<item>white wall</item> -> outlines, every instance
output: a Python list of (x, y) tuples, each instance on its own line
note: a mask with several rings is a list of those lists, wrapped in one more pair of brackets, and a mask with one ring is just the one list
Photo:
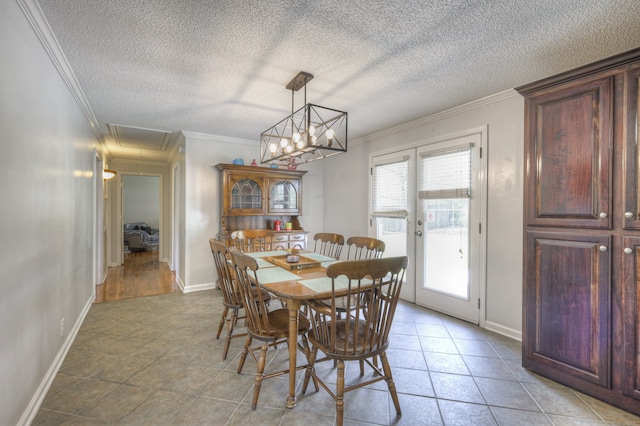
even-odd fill
[(180, 132), (179, 139), (180, 149), (173, 160), (171, 170), (173, 189), (172, 193), (174, 202), (176, 203), (173, 207), (173, 213), (177, 216), (172, 218), (174, 226), (172, 238), (176, 240), (172, 247), (177, 251), (173, 253), (172, 259), (174, 260), (173, 270), (176, 272), (176, 278), (183, 289), (184, 289), (186, 265), (185, 249), (186, 245), (186, 224), (185, 220), (186, 216), (186, 140), (184, 134)]
[(216, 277), (209, 242), (209, 238), (214, 238), (219, 231), (220, 223), (220, 173), (214, 166), (219, 163), (230, 163), (235, 158), (243, 158), (246, 166), (255, 158), (259, 158), (259, 147), (258, 142), (188, 133), (185, 132), (186, 159), (185, 194), (185, 273), (184, 292), (213, 288)]
[[(3, 136), (0, 145), (0, 192), (2, 199), (0, 230), (0, 253), (2, 277), (0, 281), (0, 412), (0, 425), (14, 425), (29, 420), (39, 405), (70, 341), (70, 336), (83, 318), (93, 298), (93, 272), (95, 188), (93, 171), (95, 159), (93, 150), (98, 144), (88, 122), (17, 2), (3, 2), (0, 17), (0, 48), (3, 58), (0, 62), (0, 128)], [(61, 321), (64, 317), (65, 328), (61, 337)]]
[(514, 91), (509, 91), (362, 139), (349, 146), (348, 153), (324, 160), (324, 228), (345, 235), (367, 235), (368, 207), (368, 158), (370, 153), (430, 140), (462, 131), (488, 125), (488, 222), (485, 228), (487, 235), (487, 267), (486, 328), (517, 338), (521, 337), (522, 295), (522, 216), (523, 194), (522, 180), (524, 120), (524, 99)]
[(123, 223), (144, 222), (149, 226), (153, 228), (159, 228), (160, 218), (160, 178), (156, 176), (123, 175)]

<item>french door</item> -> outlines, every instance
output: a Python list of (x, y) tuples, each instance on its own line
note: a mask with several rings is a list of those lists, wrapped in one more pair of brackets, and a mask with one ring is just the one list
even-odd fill
[(475, 134), (417, 148), (417, 155), (416, 250), (416, 303), (420, 304), (465, 320), (478, 324), (480, 313), (480, 282), (482, 275), (481, 258), (481, 220), (482, 196), (480, 173), (481, 167), (480, 150), (481, 134)]
[(478, 132), (372, 158), (371, 178), (371, 216), (372, 234), (387, 244), (384, 256), (408, 255), (411, 260), (401, 298), (476, 324), (480, 322), (480, 289), (484, 284), (484, 241), (480, 227), (484, 217), (485, 185), (482, 178), (484, 169), (481, 150), (484, 133)]

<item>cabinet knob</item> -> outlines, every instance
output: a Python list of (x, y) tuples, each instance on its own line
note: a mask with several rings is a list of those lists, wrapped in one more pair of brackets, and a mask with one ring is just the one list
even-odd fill
[(601, 212), (599, 215), (599, 217), (604, 219), (608, 217), (608, 214), (605, 212)]
[(632, 212), (625, 212), (624, 216), (626, 217), (624, 218), (630, 219), (634, 217), (634, 213)]
[(608, 249), (608, 247), (604, 245), (600, 245), (602, 246), (599, 246), (599, 250), (602, 252), (606, 252)]
[(631, 254), (633, 253), (633, 249), (628, 247), (626, 248), (624, 248), (624, 253), (627, 254)]

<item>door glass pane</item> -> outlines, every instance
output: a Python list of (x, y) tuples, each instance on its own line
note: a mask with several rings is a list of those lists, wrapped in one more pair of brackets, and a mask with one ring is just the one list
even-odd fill
[(424, 288), (465, 299), (469, 297), (468, 287), (469, 279), (468, 275), (469, 233), (468, 226), (469, 198), (463, 199), (447, 199), (423, 200), (425, 216), (422, 220), (425, 224), (424, 246), (425, 260), (425, 277)]
[(389, 257), (402, 256), (406, 255), (407, 249), (407, 221), (403, 218), (385, 218), (381, 217), (376, 219), (376, 238), (377, 238), (385, 242), (385, 248), (384, 257)]
[(426, 153), (421, 159), (421, 173), (418, 196), (422, 204), (424, 231), (424, 281), (423, 288), (467, 300), (469, 299), (469, 222), (471, 187), (471, 152), (470, 145), (444, 152)]

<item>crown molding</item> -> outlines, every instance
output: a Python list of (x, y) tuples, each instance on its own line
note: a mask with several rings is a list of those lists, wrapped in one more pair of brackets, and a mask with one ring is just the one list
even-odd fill
[(99, 126), (98, 121), (81, 87), (60, 46), (39, 5), (36, 0), (16, 0), (34, 31), (67, 87), (87, 120), (89, 125), (99, 141), (106, 151), (105, 136)]
[(353, 141), (354, 145), (370, 142), (398, 134), (424, 125), (442, 120), (453, 116), (498, 102), (518, 96), (521, 96), (513, 89), (509, 89), (498, 93), (440, 112), (409, 122), (368, 135), (359, 138)]
[(254, 146), (259, 145), (258, 141), (230, 137), (214, 135), (207, 134), (194, 132), (184, 131), (179, 132), (184, 135), (185, 139), (196, 139), (206, 141), (221, 143), (226, 143), (238, 145), (247, 145)]
[(165, 167), (171, 164), (167, 161), (158, 161), (139, 159), (132, 159), (126, 158), (124, 159), (120, 158), (112, 159), (110, 163), (111, 167), (118, 168), (115, 166), (122, 165), (128, 165), (138, 167), (143, 166), (158, 167)]

